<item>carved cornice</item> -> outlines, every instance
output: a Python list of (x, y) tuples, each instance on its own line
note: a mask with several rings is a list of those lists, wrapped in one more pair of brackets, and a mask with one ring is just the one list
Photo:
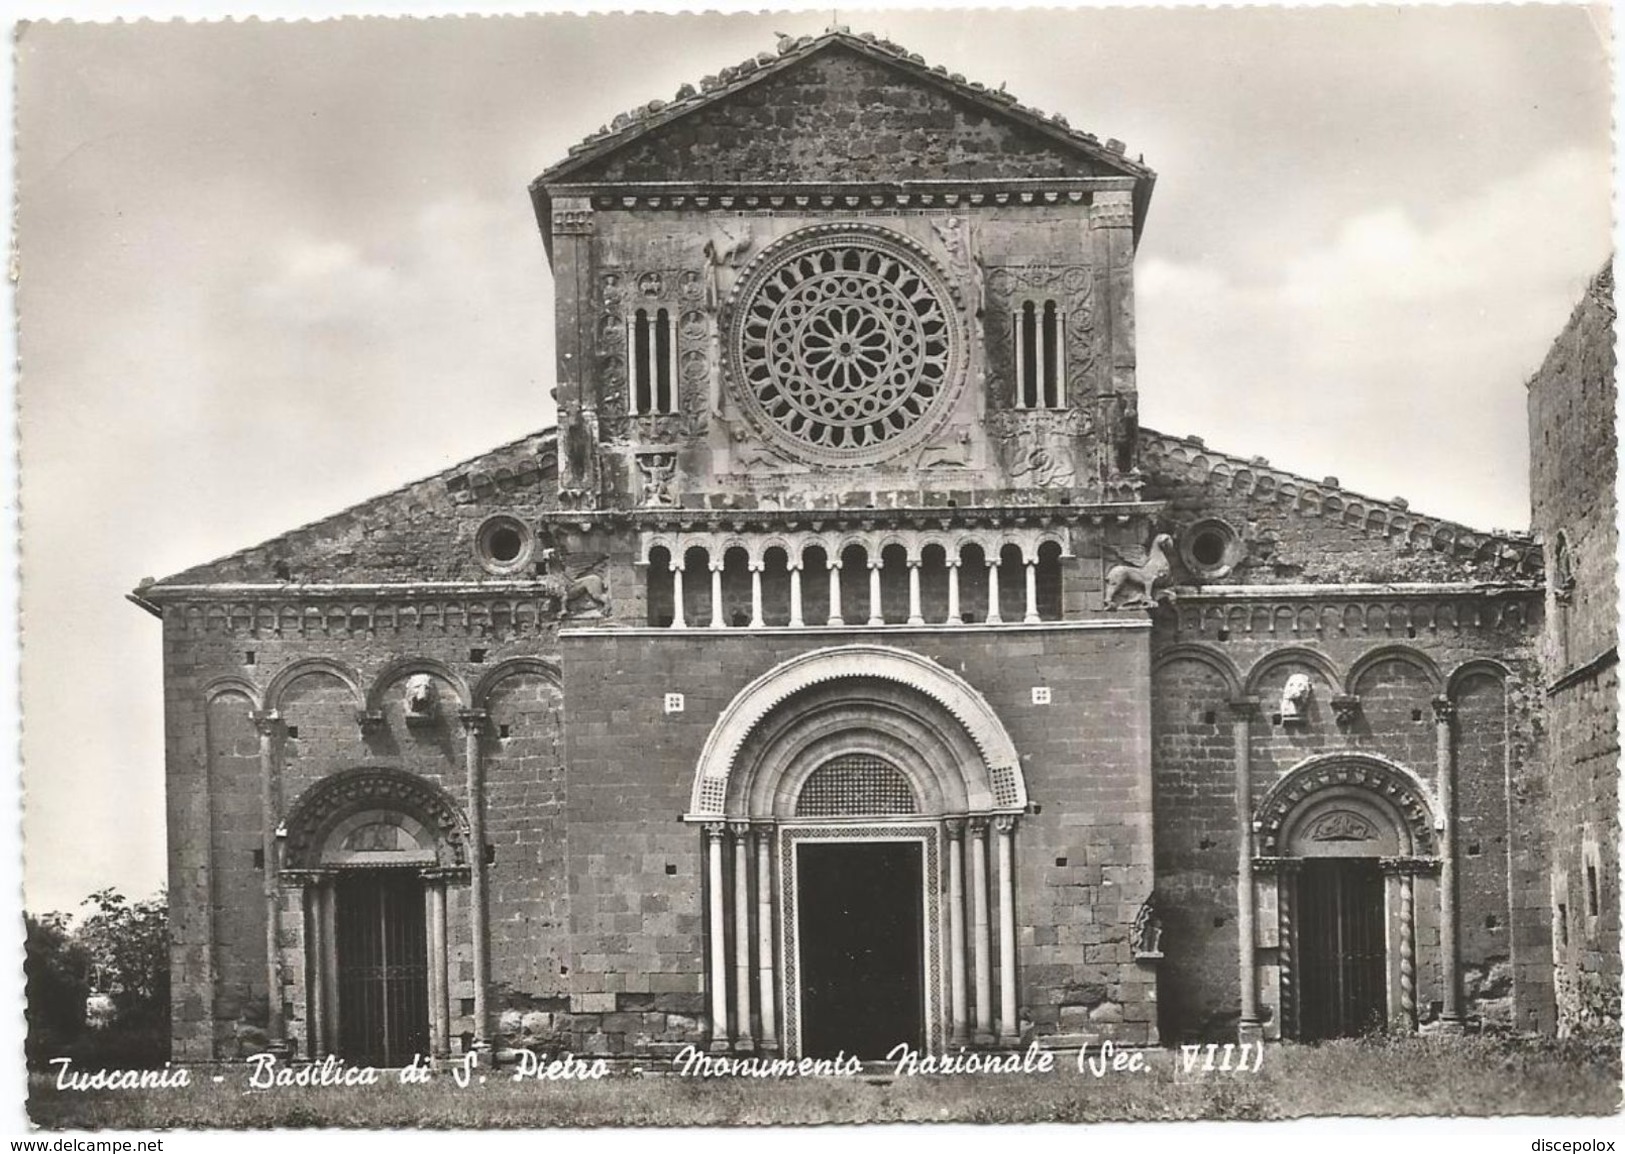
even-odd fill
[(1463, 584), (1208, 587), (1199, 593), (1178, 589), (1176, 603), (1164, 612), (1180, 636), (1263, 635), (1273, 640), (1294, 636), (1397, 635), (1457, 634), (1484, 630), (1533, 628), (1537, 621), (1541, 591), (1533, 587)]
[(1487, 565), (1510, 578), (1540, 579), (1544, 572), (1544, 560), (1540, 547), (1530, 536), (1480, 532), (1459, 524), (1413, 513), (1403, 499), (1377, 499), (1343, 488), (1330, 477), (1320, 482), (1273, 468), (1260, 457), (1249, 460), (1212, 450), (1198, 437), (1179, 438), (1142, 428), (1139, 432), (1142, 466), (1149, 471), (1168, 464), (1201, 472), (1207, 484), (1258, 501), (1268, 501), (1304, 516), (1333, 518), (1373, 536), (1385, 537), (1395, 544), (1446, 554), (1455, 559)]
[(165, 617), (190, 634), (220, 634), (253, 637), (377, 636), (403, 633), (460, 631), (498, 638), (541, 635), (555, 629), (560, 619), (557, 591), (546, 582), (527, 582), (302, 585), (234, 584), (165, 587), (153, 600), (162, 606)]
[[(836, 211), (848, 216), (868, 210), (925, 209), (961, 209), (969, 207), (1088, 205), (1096, 192), (1129, 192), (1135, 183), (1132, 177), (1062, 177), (973, 180), (923, 180), (859, 183), (805, 182), (790, 184), (768, 184), (747, 182), (597, 183), (553, 185), (554, 194), (566, 193), (583, 198), (596, 210), (683, 211)], [(553, 218), (556, 232), (560, 213), (556, 201)]]
[[(1155, 517), (1163, 511), (1163, 503), (1132, 501), (1100, 503), (1008, 505), (998, 503), (998, 494), (980, 491), (973, 495), (989, 501), (966, 505), (950, 505), (951, 494), (926, 494), (927, 499), (940, 500), (941, 504), (813, 508), (650, 508), (630, 510), (589, 509), (552, 511), (539, 515), (539, 523), (582, 531), (719, 532), (828, 531), (895, 528), (923, 530), (985, 528), (1122, 525)], [(847, 492), (840, 496), (849, 502), (855, 494)]]

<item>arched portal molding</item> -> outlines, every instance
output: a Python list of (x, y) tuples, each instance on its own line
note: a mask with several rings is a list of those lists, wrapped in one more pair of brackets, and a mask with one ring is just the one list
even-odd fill
[[(738, 694), (715, 723), (698, 760), (688, 817), (698, 820), (726, 815), (731, 797), (742, 808), (744, 794), (731, 786), (742, 747), (774, 712), (791, 698), (820, 686), (866, 681), (885, 683), (902, 690), (891, 695), (894, 708), (909, 713), (943, 740), (951, 740), (951, 730), (959, 729), (975, 749), (975, 765), (958, 765), (959, 773), (976, 775), (965, 783), (967, 796), (988, 796), (1000, 810), (1018, 811), (1026, 807), (1027, 795), (1017, 753), (1004, 726), (984, 697), (962, 678), (925, 657), (906, 650), (871, 644), (857, 644), (820, 649), (794, 657), (759, 677)], [(922, 697), (937, 708), (921, 708), (919, 702)], [(932, 720), (943, 711), (953, 720)]]
[[(1381, 821), (1390, 825), (1398, 843), (1396, 853), (1427, 857), (1437, 853), (1436, 803), (1425, 783), (1407, 768), (1387, 758), (1368, 753), (1340, 752), (1311, 756), (1294, 767), (1268, 790), (1255, 809), (1254, 825), (1260, 854), (1271, 857), (1290, 854), (1293, 836), (1303, 831), (1305, 822), (1324, 821), (1337, 825), (1336, 814), (1347, 811), (1368, 821)], [(1341, 833), (1328, 827), (1326, 841), (1363, 839), (1346, 837), (1347, 827)]]
[[(321, 869), (326, 849), (361, 814), (378, 821), (394, 820), (424, 850), (433, 845), (435, 866), (456, 868), (468, 866), (469, 827), (465, 813), (452, 797), (434, 783), (404, 770), (381, 767), (359, 767), (336, 772), (311, 786), (291, 805), (281, 831), (285, 833), (284, 867), (290, 871)], [(422, 864), (414, 858), (409, 864)]]

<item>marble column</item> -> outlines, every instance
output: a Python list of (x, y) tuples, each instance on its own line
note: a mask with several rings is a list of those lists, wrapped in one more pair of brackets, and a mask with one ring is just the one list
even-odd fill
[(749, 825), (743, 822), (730, 823), (734, 869), (733, 874), (734, 904), (734, 967), (735, 1023), (732, 1046), (736, 1051), (749, 1052), (755, 1049), (751, 1018), (750, 915), (751, 907), (749, 885), (752, 863)]
[(883, 562), (878, 556), (868, 560), (869, 582), (869, 616), (867, 624), (871, 626), (879, 626), (884, 624), (881, 582), (881, 571)]
[(921, 560), (917, 558), (910, 558), (907, 563), (908, 577), (909, 608), (907, 623), (911, 625), (924, 625), (921, 602), (920, 572)]
[(948, 574), (948, 604), (946, 624), (957, 625), (962, 623), (962, 615), (960, 601), (960, 595), (959, 574), (961, 562), (957, 557), (952, 557), (947, 560)]
[(763, 604), (762, 597), (762, 572), (764, 567), (762, 561), (753, 561), (748, 564), (751, 581), (751, 612), (750, 627), (755, 628), (760, 628), (764, 626)]
[(711, 581), (711, 612), (710, 627), (716, 629), (724, 628), (726, 624), (724, 615), (722, 578), (723, 574), (723, 561), (714, 559), (709, 562)]
[(963, 819), (948, 819), (945, 823), (948, 841), (949, 863), (949, 954), (950, 976), (950, 1043), (954, 1045), (969, 1043), (965, 946), (964, 823)]
[(776, 1051), (778, 1047), (776, 1024), (776, 997), (773, 940), (773, 921), (771, 859), (774, 828), (771, 824), (760, 824), (755, 829), (757, 905), (759, 1008), (761, 1027), (761, 1047), (767, 1051)]
[(1036, 623), (1041, 620), (1037, 605), (1036, 570), (1037, 563), (1035, 559), (1029, 559), (1024, 562), (1025, 580), (1025, 608), (1024, 623)]
[(995, 818), (993, 823), (996, 833), (999, 900), (998, 925), (1000, 994), (999, 1044), (1014, 1047), (1019, 1041), (1019, 1019), (1017, 1003), (1013, 845), (1013, 832), (1016, 820), (1015, 815), (1005, 814)]
[(684, 568), (682, 563), (674, 558), (670, 565), (672, 576), (673, 605), (672, 628), (686, 628), (684, 604), (684, 590), (683, 586)]
[(843, 626), (841, 595), (841, 575), (842, 561), (837, 557), (830, 555), (827, 559), (828, 586), (830, 607), (827, 625)]
[(975, 992), (975, 1043), (981, 1045), (991, 1045), (994, 1040), (989, 930), (987, 841), (988, 819), (984, 817), (970, 818), (972, 869), (972, 946)]
[(721, 822), (705, 824), (704, 831), (707, 848), (707, 878), (709, 890), (708, 911), (710, 999), (710, 1051), (715, 1052), (727, 1051), (730, 1047), (728, 1024), (727, 967), (724, 890), (723, 845), (725, 826)]
[(1000, 604), (999, 575), (999, 560), (995, 557), (987, 560), (988, 581), (987, 608), (985, 623), (992, 624), (998, 624), (1002, 623)]
[(789, 567), (790, 593), (790, 612), (788, 624), (790, 628), (800, 628), (804, 626), (801, 577), (802, 573), (802, 564), (801, 560), (794, 560)]

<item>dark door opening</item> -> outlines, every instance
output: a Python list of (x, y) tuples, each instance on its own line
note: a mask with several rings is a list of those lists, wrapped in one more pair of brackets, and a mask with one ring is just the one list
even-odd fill
[(1300, 1033), (1304, 1040), (1349, 1036), (1382, 1029), (1386, 1025), (1387, 974), (1384, 882), (1376, 859), (1304, 859), (1298, 878), (1300, 1008)]
[(859, 843), (803, 843), (798, 846), (798, 934), (800, 945), (803, 1054), (812, 1058), (840, 1053), (880, 1059), (901, 1041), (917, 1049), (923, 1046), (924, 990), (922, 947), (922, 846), (916, 842), (867, 842)]
[(335, 912), (338, 989), (338, 1055), (357, 1064), (387, 1067), (407, 1065), (416, 1054), (429, 1052), (427, 933), (423, 884), (416, 875), (397, 871), (378, 870), (340, 876), (336, 889), (337, 903)]

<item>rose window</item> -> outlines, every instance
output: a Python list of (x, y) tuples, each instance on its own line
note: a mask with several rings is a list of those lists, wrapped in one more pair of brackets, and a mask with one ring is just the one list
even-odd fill
[(742, 403), (766, 436), (797, 458), (863, 464), (891, 456), (917, 444), (947, 411), (958, 381), (961, 342), (958, 318), (945, 283), (926, 261), (903, 243), (865, 230), (847, 229), (831, 237), (822, 231), (770, 250), (741, 283), (733, 315), (733, 361)]

